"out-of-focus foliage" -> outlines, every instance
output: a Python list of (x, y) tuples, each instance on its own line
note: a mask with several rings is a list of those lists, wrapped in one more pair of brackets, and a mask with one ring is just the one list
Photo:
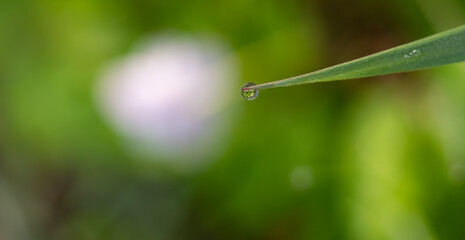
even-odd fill
[[(260, 83), (304, 73), (379, 51), (463, 24), (465, 17), (465, 0), (417, 0), (345, 1), (337, 0), (179, 1), (113, 1), (3, 0), (0, 9), (0, 178), (0, 239), (362, 239), (465, 239), (465, 233), (465, 65), (458, 64), (425, 71), (366, 79), (263, 91), (254, 102), (240, 100), (239, 89), (243, 82)], [(128, 148), (128, 141), (105, 121), (95, 100), (95, 86), (103, 68), (116, 59), (124, 58), (136, 50), (132, 47), (143, 38), (174, 30), (193, 36), (213, 35), (222, 37), (230, 46), (240, 65), (241, 75), (233, 89), (238, 100), (221, 110), (231, 113), (232, 127), (221, 142), (222, 148), (205, 150), (216, 152), (206, 165), (194, 171), (178, 171), (158, 156), (138, 154)]]

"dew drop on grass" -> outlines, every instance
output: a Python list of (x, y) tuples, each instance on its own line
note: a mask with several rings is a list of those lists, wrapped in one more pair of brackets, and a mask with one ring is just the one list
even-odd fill
[(415, 50), (417, 49), (413, 50), (408, 54), (405, 54), (404, 57), (406, 59), (412, 57), (420, 56), (421, 55), (421, 51), (419, 50)]
[(243, 88), (250, 87), (250, 86), (254, 86), (256, 84), (249, 82), (245, 83), (244, 83), (241, 88), (241, 96), (246, 100), (250, 101), (255, 99), (258, 95), (258, 90), (253, 89), (251, 90), (243, 90)]

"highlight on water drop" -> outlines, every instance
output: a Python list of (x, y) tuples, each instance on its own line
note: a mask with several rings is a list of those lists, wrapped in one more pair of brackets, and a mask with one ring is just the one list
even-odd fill
[(255, 99), (258, 95), (258, 90), (254, 89), (246, 90), (244, 90), (244, 88), (252, 86), (255, 86), (255, 84), (250, 82), (247, 82), (243, 84), (241, 88), (241, 96), (246, 100), (250, 101)]

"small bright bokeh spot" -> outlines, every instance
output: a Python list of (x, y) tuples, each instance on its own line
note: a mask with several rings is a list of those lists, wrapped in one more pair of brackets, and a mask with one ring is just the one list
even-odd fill
[(310, 167), (305, 165), (300, 165), (302, 166), (297, 166), (292, 169), (290, 173), (290, 182), (291, 186), (294, 190), (299, 192), (302, 191), (308, 190), (313, 184), (314, 179), (313, 178), (313, 173)]
[(455, 182), (459, 183), (463, 183), (465, 180), (465, 163), (463, 162), (457, 162), (450, 164), (448, 172), (450, 178)]

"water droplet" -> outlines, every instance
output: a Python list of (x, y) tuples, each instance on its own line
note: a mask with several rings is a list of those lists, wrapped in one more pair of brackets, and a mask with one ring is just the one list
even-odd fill
[(419, 50), (413, 49), (415, 50), (413, 50), (409, 53), (404, 55), (405, 60), (406, 59), (412, 57), (416, 57), (420, 55), (421, 55), (421, 51)]
[(255, 99), (258, 95), (258, 90), (254, 89), (248, 90), (242, 90), (242, 89), (248, 87), (253, 86), (256, 84), (249, 82), (245, 83), (244, 83), (241, 88), (241, 96), (246, 100), (248, 100), (250, 101)]

